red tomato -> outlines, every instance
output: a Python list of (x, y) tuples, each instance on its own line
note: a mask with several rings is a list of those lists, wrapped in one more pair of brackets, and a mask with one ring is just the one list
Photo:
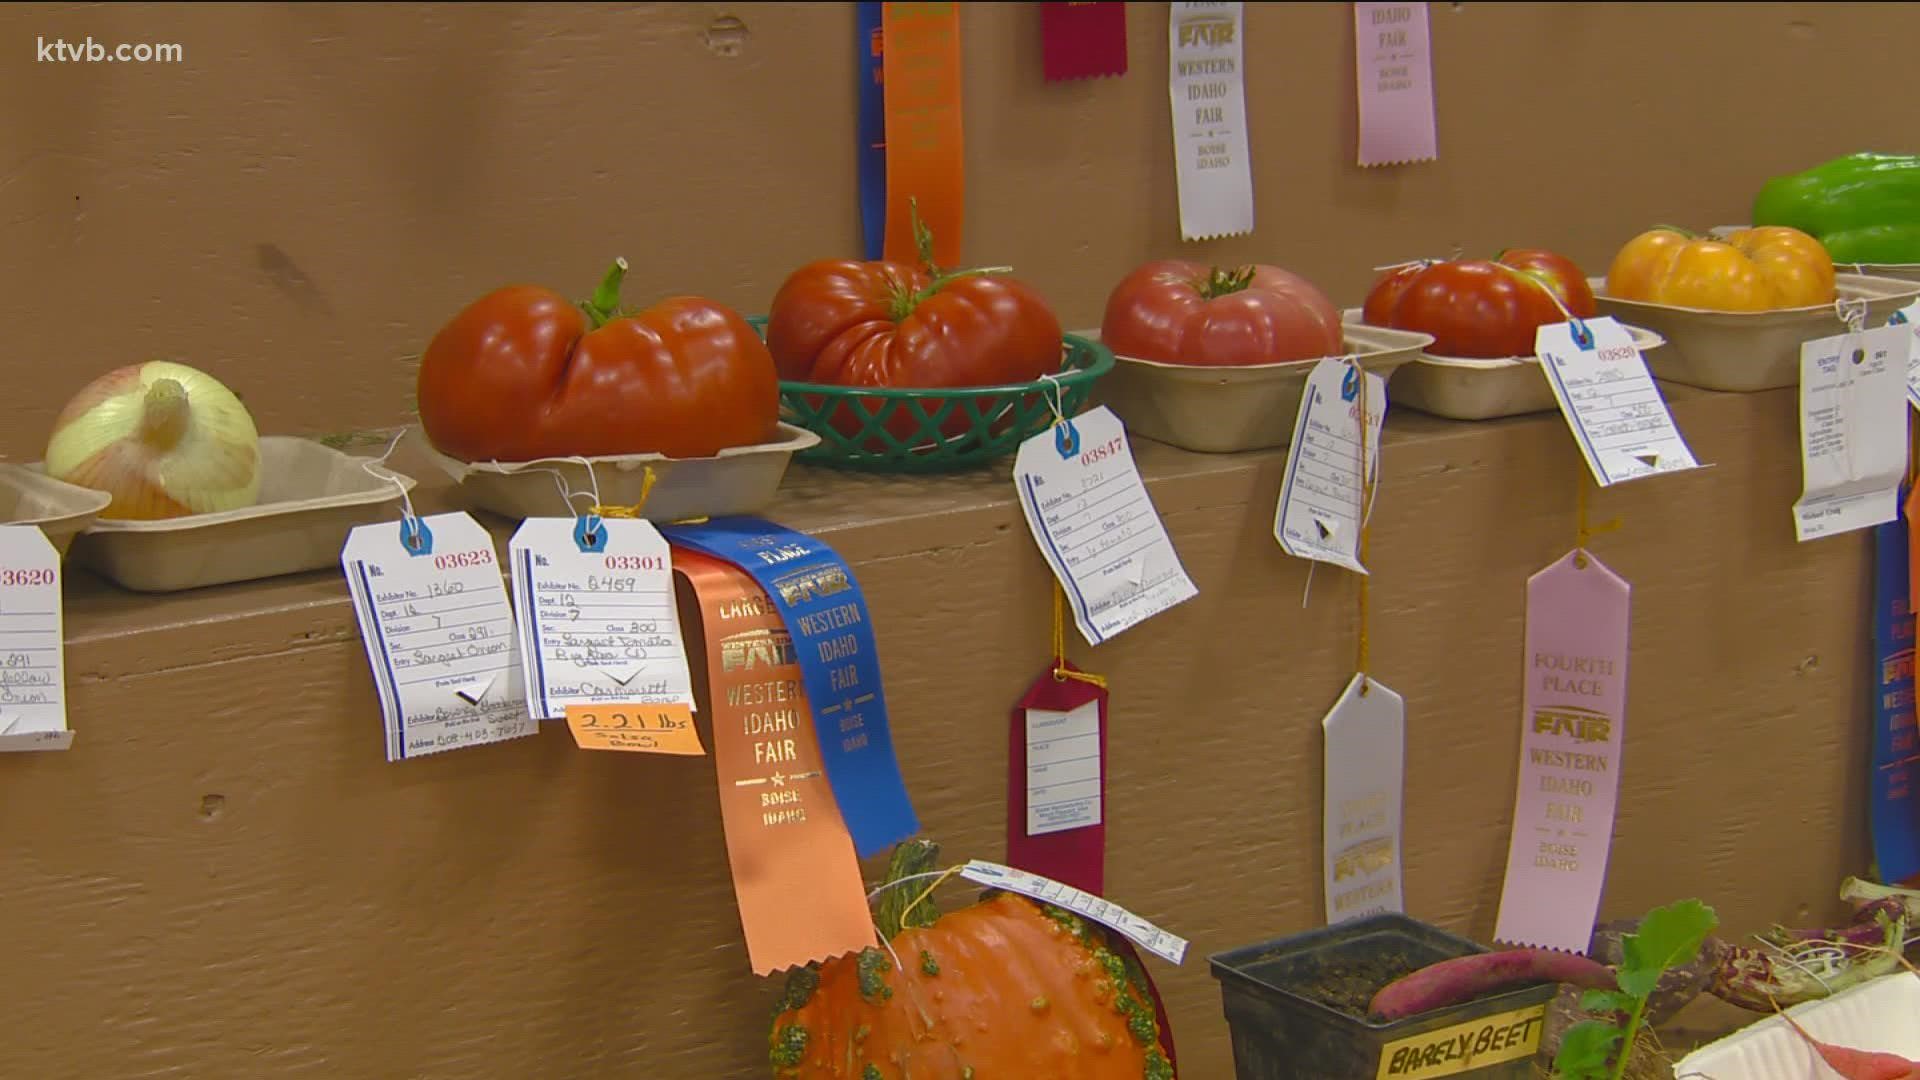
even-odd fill
[(1436, 355), (1472, 358), (1501, 358), (1533, 355), (1536, 328), (1574, 316), (1586, 319), (1598, 314), (1591, 290), (1575, 263), (1551, 252), (1517, 248), (1502, 254), (1498, 261), (1472, 260), (1416, 264), (1387, 271), (1376, 283), (1363, 306), (1363, 319), (1368, 323), (1430, 334), (1436, 339), (1429, 350)]
[(1305, 360), (1340, 354), (1344, 343), (1339, 312), (1327, 297), (1303, 278), (1271, 265), (1251, 265), (1230, 272), (1189, 261), (1165, 260), (1146, 263), (1122, 279), (1109, 296), (1102, 325), (1102, 341), (1117, 354), (1140, 359), (1198, 366), (1238, 366)]
[[(905, 263), (823, 260), (800, 268), (785, 281), (771, 303), (765, 337), (781, 379), (843, 386), (935, 389), (1024, 384), (1059, 371), (1063, 361), (1061, 324), (1051, 307), (1036, 291), (1014, 279), (995, 274), (966, 272), (936, 277)], [(919, 425), (910, 412), (899, 408), (887, 428), (898, 439), (910, 439)], [(831, 418), (836, 429), (852, 435), (865, 418), (842, 409)], [(958, 407), (941, 429), (950, 436), (967, 431), (973, 421)], [(922, 401), (929, 415), (941, 407), (941, 398)], [(860, 399), (861, 408), (878, 412), (879, 403)]]
[(417, 386), (419, 416), (429, 441), (444, 454), (463, 460), (517, 462), (543, 458), (658, 453), (677, 458), (708, 457), (725, 448), (768, 442), (776, 437), (779, 414), (778, 378), (766, 346), (742, 316), (714, 302), (694, 297), (671, 298), (635, 315), (614, 316), (625, 261), (616, 265), (590, 303), (578, 306), (543, 286), (513, 286), (490, 292), (459, 313), (437, 333), (421, 358)]

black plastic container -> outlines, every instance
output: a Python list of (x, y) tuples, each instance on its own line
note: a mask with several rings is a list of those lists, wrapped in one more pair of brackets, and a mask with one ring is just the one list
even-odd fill
[(1385, 913), (1215, 955), (1209, 959), (1213, 975), (1220, 982), (1233, 1045), (1238, 1080), (1425, 1080), (1442, 1077), (1525, 1078), (1537, 1076), (1533, 1065), (1555, 984), (1543, 984), (1390, 1023), (1375, 1023), (1348, 1015), (1300, 991), (1317, 982), (1330, 965), (1353, 962), (1394, 950), (1417, 966), (1489, 950), (1481, 945), (1402, 915)]

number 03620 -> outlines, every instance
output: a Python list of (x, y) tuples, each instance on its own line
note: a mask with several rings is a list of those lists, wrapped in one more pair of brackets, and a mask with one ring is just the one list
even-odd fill
[(25, 569), (7, 568), (0, 568), (0, 587), (50, 586), (55, 583), (55, 570), (51, 568), (29, 568)]

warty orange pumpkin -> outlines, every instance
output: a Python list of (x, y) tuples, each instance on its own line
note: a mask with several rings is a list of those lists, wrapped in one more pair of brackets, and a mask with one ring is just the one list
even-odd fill
[(1161, 1047), (1154, 1003), (1143, 972), (1109, 946), (1104, 929), (1069, 912), (999, 891), (972, 906), (941, 916), (919, 886), (896, 884), (916, 875), (929, 876), (939, 855), (937, 844), (911, 840), (895, 848), (875, 924), (892, 951), (876, 948), (792, 972), (771, 1029), (770, 1058), (776, 1080), (1174, 1080), (1174, 1071)]

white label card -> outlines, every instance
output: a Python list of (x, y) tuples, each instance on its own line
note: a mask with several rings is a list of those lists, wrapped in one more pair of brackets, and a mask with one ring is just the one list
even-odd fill
[(1255, 221), (1243, 78), (1243, 4), (1239, 2), (1175, 2), (1170, 5), (1170, 60), (1169, 83), (1181, 232), (1184, 240), (1191, 241), (1252, 232)]
[(1064, 909), (1099, 923), (1126, 937), (1136, 945), (1176, 965), (1182, 964), (1189, 943), (1109, 901), (1046, 877), (991, 862), (972, 860), (961, 869), (960, 876), (983, 886), (1017, 893)]
[(1301, 400), (1275, 518), (1275, 537), (1289, 554), (1341, 566), (1358, 573), (1367, 573), (1359, 558), (1360, 531), (1367, 512), (1360, 471), (1362, 385), (1366, 415), (1365, 456), (1369, 481), (1377, 476), (1382, 425), (1387, 407), (1386, 379), (1364, 371), (1348, 359), (1321, 359), (1311, 371)]
[[(1907, 371), (1907, 393), (1908, 401), (1916, 410), (1920, 410), (1920, 343), (1915, 343), (1910, 349)], [(1920, 300), (1896, 312), (1893, 320), (1889, 325), (1906, 325), (1916, 337), (1920, 337)]]
[(525, 710), (513, 618), (491, 535), (465, 511), (420, 517), (425, 540), (416, 554), (403, 539), (401, 521), (355, 527), (343, 548), (341, 559), (385, 720), (387, 761), (392, 762), (531, 735), (538, 729)]
[(1405, 711), (1403, 698), (1375, 680), (1357, 673), (1323, 721), (1324, 747), (1323, 864), (1326, 920), (1329, 925), (1365, 916), (1404, 911), (1401, 865)]
[(1090, 645), (1096, 645), (1198, 594), (1174, 549), (1137, 470), (1121, 421), (1103, 405), (1026, 440), (1017, 451), (1014, 476), (1022, 509), (1037, 544), (1064, 589), (1077, 626)]
[(0, 525), (0, 751), (65, 750), (72, 744), (65, 699), (63, 612), (60, 554), (36, 525)]
[(1536, 332), (1536, 354), (1572, 433), (1599, 486), (1665, 473), (1700, 467), (1679, 431), (1629, 331), (1608, 315), (1583, 321), (1591, 339), (1581, 340), (1573, 323), (1544, 324)]
[(1100, 742), (1100, 703), (1097, 698), (1067, 711), (1026, 709), (1027, 767), (1027, 835), (1034, 836), (1101, 824), (1102, 818)]
[(1899, 490), (1907, 464), (1908, 447), (1904, 388), (1914, 336), (1909, 327), (1898, 324), (1810, 341), (1802, 344), (1800, 394), (1804, 491), (1794, 508), (1797, 537), (1801, 542), (1883, 524), (1899, 516)]
[(695, 704), (673, 586), (669, 545), (650, 521), (630, 518), (528, 518), (509, 542), (523, 660), (529, 673), (526, 708), (538, 719), (563, 718), (569, 704)]

